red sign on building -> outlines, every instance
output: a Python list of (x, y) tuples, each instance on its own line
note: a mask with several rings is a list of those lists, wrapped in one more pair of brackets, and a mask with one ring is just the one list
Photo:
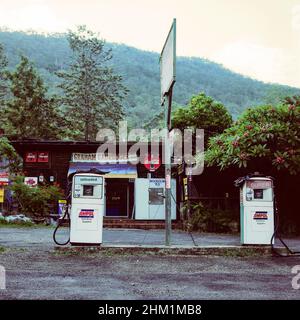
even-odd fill
[(41, 162), (45, 163), (49, 161), (49, 153), (47, 152), (39, 152), (38, 154), (38, 158), (37, 162)]
[(25, 162), (30, 163), (38, 162), (37, 161), (37, 152), (27, 152), (25, 156)]
[(28, 163), (34, 163), (36, 162), (41, 163), (45, 163), (49, 162), (49, 152), (27, 152), (25, 156), (25, 162)]

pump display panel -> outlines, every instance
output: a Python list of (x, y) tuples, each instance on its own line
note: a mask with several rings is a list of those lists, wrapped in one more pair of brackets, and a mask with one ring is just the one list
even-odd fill
[(273, 199), (272, 181), (247, 181), (247, 185), (246, 183), (247, 189), (246, 200), (249, 201), (253, 201), (251, 200), (258, 201), (272, 201)]
[(263, 189), (254, 189), (254, 199), (263, 199)]
[(74, 188), (73, 192), (74, 198), (85, 198), (98, 199), (102, 199), (103, 195), (103, 179), (102, 177), (80, 176), (76, 176), (75, 179), (74, 184)]
[(93, 196), (94, 194), (94, 186), (92, 185), (83, 185), (83, 196)]

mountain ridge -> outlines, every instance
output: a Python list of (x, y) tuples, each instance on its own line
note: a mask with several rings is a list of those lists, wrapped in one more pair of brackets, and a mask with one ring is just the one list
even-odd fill
[[(204, 58), (190, 56), (186, 57), (179, 56), (177, 60), (177, 77), (174, 89), (174, 105), (186, 105), (193, 95), (203, 92), (224, 104), (235, 118), (246, 108), (262, 104), (278, 103), (280, 98), (290, 95), (300, 94), (300, 89), (284, 85), (268, 83), (243, 75), (234, 72), (217, 63)], [(140, 49), (124, 44), (106, 42), (106, 49), (111, 48), (113, 56), (111, 63), (116, 72), (122, 75), (125, 84), (130, 91), (124, 102), (124, 108), (131, 125), (135, 126), (150, 120), (153, 116), (161, 111), (160, 102), (159, 53)], [(61, 33), (50, 34), (30, 33), (0, 29), (0, 41), (3, 45), (9, 62), (9, 68), (13, 68), (19, 63), (19, 54), (26, 54), (34, 63), (49, 89), (50, 94), (59, 93), (56, 87), (59, 81), (55, 72), (67, 67), (68, 59), (71, 54), (65, 34)]]

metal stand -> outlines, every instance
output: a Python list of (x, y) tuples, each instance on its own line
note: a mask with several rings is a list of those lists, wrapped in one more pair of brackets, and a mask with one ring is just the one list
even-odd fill
[(168, 101), (168, 107), (165, 108), (166, 133), (165, 144), (164, 148), (165, 156), (165, 232), (166, 230), (165, 239), (165, 245), (170, 247), (171, 243), (171, 232), (172, 228), (171, 219), (171, 147), (169, 137), (170, 139), (171, 121), (171, 116), (172, 94), (172, 86), (167, 95)]

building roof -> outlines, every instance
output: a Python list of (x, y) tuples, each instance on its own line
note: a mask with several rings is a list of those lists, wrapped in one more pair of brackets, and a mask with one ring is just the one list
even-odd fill
[[(22, 139), (18, 140), (11, 140), (12, 145), (20, 145), (18, 146), (25, 145), (39, 145), (48, 146), (46, 145), (53, 146), (61, 146), (59, 145), (66, 146), (98, 146), (102, 144), (104, 142), (96, 141), (89, 141), (69, 140), (51, 140), (31, 139)], [(136, 141), (127, 141), (127, 145), (132, 145), (136, 143)], [(118, 145), (126, 144), (126, 142), (117, 142)], [(149, 144), (146, 141), (145, 144)], [(155, 143), (158, 144), (162, 144), (160, 143)]]

